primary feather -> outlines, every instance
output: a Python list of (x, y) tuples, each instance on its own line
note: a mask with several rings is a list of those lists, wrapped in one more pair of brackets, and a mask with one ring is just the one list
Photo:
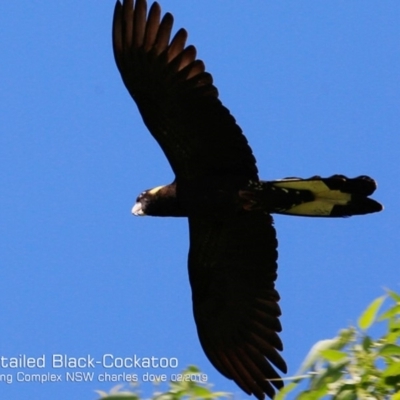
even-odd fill
[(230, 113), (222, 104), (218, 98), (218, 92), (213, 83), (212, 76), (205, 71), (204, 63), (196, 58), (196, 50), (194, 46), (186, 46), (187, 32), (180, 28), (171, 41), (173, 16), (167, 12), (161, 20), (160, 6), (153, 2), (146, 20), (146, 1), (139, 0), (133, 8), (133, 0), (116, 3), (113, 25), (113, 45), (115, 60), (127, 89), (135, 101), (146, 125), (163, 150), (177, 178), (194, 179), (203, 176), (223, 174), (242, 174), (251, 179), (257, 179), (257, 170), (252, 152), (241, 130)]

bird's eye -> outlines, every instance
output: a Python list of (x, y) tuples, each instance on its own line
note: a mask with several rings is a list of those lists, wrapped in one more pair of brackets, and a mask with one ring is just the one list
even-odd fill
[(146, 192), (145, 191), (143, 192), (136, 198), (136, 202), (138, 202), (145, 196)]

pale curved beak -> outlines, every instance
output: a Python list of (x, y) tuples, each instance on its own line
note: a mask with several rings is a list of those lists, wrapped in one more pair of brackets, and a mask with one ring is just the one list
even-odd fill
[(133, 207), (131, 211), (135, 216), (144, 216), (147, 215), (143, 212), (141, 203), (139, 202), (137, 202)]

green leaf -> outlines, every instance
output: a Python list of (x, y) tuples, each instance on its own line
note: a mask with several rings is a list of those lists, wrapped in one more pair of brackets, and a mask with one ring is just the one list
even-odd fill
[(391, 298), (396, 302), (400, 303), (400, 294), (398, 294), (392, 291), (387, 289), (386, 291)]
[(353, 341), (356, 334), (355, 328), (353, 327), (348, 327), (350, 328), (342, 329), (340, 330), (338, 335), (339, 337), (339, 346), (335, 347), (335, 349), (340, 349), (344, 347), (346, 345)]
[(396, 362), (392, 364), (383, 372), (382, 377), (395, 376), (400, 375), (400, 362)]
[(232, 394), (227, 392), (213, 392), (211, 397), (209, 398), (214, 398), (216, 399), (224, 397), (225, 398), (230, 399), (232, 398)]
[(321, 350), (320, 353), (324, 358), (331, 362), (337, 362), (342, 360), (347, 357), (347, 354), (344, 352), (336, 350), (331, 349), (327, 349), (325, 350)]
[(311, 349), (307, 355), (300, 368), (296, 375), (301, 375), (315, 364), (316, 361), (320, 359), (320, 353), (326, 349), (330, 349), (335, 346), (339, 342), (338, 337), (333, 339), (321, 340), (314, 345)]
[(390, 334), (397, 335), (397, 339), (398, 338), (400, 337), (400, 319), (394, 319), (394, 318), (389, 320), (389, 330)]
[(358, 320), (358, 326), (363, 330), (367, 330), (372, 324), (375, 320), (378, 312), (383, 303), (387, 296), (386, 295), (378, 298), (373, 301), (367, 308), (363, 313)]
[(346, 370), (345, 369), (349, 362), (348, 360), (342, 360), (342, 361), (334, 365), (329, 365), (328, 369), (327, 370), (324, 374), (325, 375), (325, 379), (330, 383), (335, 382), (342, 378), (345, 374)]
[(386, 345), (385, 345), (380, 349), (379, 354), (383, 356), (387, 356), (400, 355), (400, 346), (393, 344), (388, 344)]
[(399, 392), (395, 394), (391, 397), (391, 400), (400, 400), (400, 392)]
[(400, 334), (400, 327), (393, 330), (391, 328), (389, 332), (386, 336), (385, 341), (388, 343), (396, 344), (399, 340)]
[(357, 394), (355, 385), (346, 385), (346, 389), (340, 390), (340, 392), (335, 396), (335, 400), (357, 400)]
[(389, 376), (383, 379), (384, 382), (387, 386), (400, 388), (400, 375), (397, 375), (393, 376)]
[(380, 316), (378, 320), (381, 321), (383, 320), (392, 318), (396, 316), (396, 315), (400, 315), (400, 305), (395, 305), (386, 311)]
[(363, 339), (362, 342), (362, 346), (365, 352), (369, 352), (371, 347), (373, 343), (373, 342), (370, 336), (366, 335)]
[(210, 390), (209, 389), (202, 386), (194, 386), (196, 387), (192, 388), (192, 392), (197, 398), (204, 399), (215, 399), (221, 396), (225, 396), (227, 394), (225, 393), (214, 393)]
[(321, 399), (326, 395), (328, 394), (328, 389), (326, 386), (317, 389), (307, 390), (300, 393), (296, 398), (296, 400), (316, 400)]
[(294, 390), (297, 387), (298, 383), (294, 382), (293, 382), (288, 385), (287, 385), (282, 389), (275, 395), (274, 400), (282, 400), (286, 399), (287, 394)]

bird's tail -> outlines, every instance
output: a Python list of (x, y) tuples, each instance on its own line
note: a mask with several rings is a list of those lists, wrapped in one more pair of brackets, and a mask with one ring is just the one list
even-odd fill
[(348, 178), (342, 175), (335, 175), (328, 178), (323, 178), (316, 176), (308, 179), (288, 178), (282, 180), (250, 182), (247, 188), (238, 192), (243, 203), (243, 208), (247, 210), (261, 209), (266, 212), (290, 215), (328, 217), (342, 217), (356, 215), (360, 215), (377, 212), (383, 209), (383, 205), (368, 197), (376, 190), (376, 182), (368, 176), (362, 176), (355, 178)]

